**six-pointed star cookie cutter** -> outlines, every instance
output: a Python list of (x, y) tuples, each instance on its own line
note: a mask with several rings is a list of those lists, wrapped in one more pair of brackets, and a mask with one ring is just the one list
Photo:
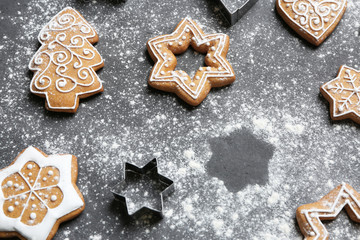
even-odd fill
[(224, 0), (217, 0), (218, 3), (220, 7), (221, 12), (231, 26), (235, 24), (238, 20), (245, 15), (245, 13), (259, 0), (239, 0), (237, 1), (241, 3), (240, 7), (235, 10), (230, 8), (228, 4), (224, 2), (226, 1)]
[[(118, 200), (124, 204), (126, 211), (129, 216), (133, 218), (137, 218), (147, 213), (151, 212), (163, 217), (163, 202), (164, 198), (171, 194), (175, 189), (173, 181), (162, 175), (158, 173), (158, 166), (156, 158), (155, 158), (149, 162), (144, 166), (140, 168), (137, 166), (128, 162), (125, 162), (124, 174), (123, 180), (113, 188), (112, 192), (116, 200)], [(161, 204), (161, 208), (149, 207), (144, 205), (139, 209), (133, 212), (131, 212), (128, 206), (125, 195), (118, 192), (120, 188), (121, 190), (126, 184), (126, 180), (130, 174), (134, 174), (145, 175), (151, 174), (160, 182), (167, 186), (164, 190), (160, 192)]]

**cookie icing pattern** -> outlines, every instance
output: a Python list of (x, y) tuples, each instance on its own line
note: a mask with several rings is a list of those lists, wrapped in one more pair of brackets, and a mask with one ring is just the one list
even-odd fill
[[(35, 240), (43, 240), (47, 239), (57, 220), (66, 215), (84, 206), (84, 202), (74, 187), (72, 181), (72, 155), (56, 155), (44, 156), (42, 152), (33, 147), (27, 147), (16, 159), (13, 164), (4, 169), (0, 170), (0, 181), (1, 185), (0, 198), (0, 228), (0, 232), (17, 232), (26, 239)], [(21, 214), (14, 215), (17, 211)]]
[(360, 121), (360, 72), (350, 67), (346, 66), (342, 66), (340, 69), (337, 77), (321, 86), (320, 90), (324, 97), (330, 102), (331, 110), (331, 118), (335, 120), (339, 120), (349, 118), (359, 123)]
[[(21, 218), (21, 222), (27, 225), (36, 225), (43, 220), (38, 218), (34, 211), (41, 211), (45, 216), (47, 213), (49, 208), (55, 208), (61, 203), (63, 196), (61, 189), (57, 185), (61, 176), (59, 174), (59, 170), (53, 166), (41, 167), (36, 163), (30, 160), (29, 162), (25, 163), (21, 170), (5, 178), (2, 184), (1, 183), (3, 193), (5, 197), (3, 210), (6, 216), (12, 218)], [(16, 208), (20, 209), (21, 214), (13, 214)], [(48, 177), (41, 178), (40, 175), (44, 175)], [(16, 178), (16, 182), (12, 181)], [(33, 220), (37, 219), (37, 221)]]
[(334, 189), (320, 200), (314, 203), (304, 205), (298, 208), (296, 212), (296, 216), (301, 230), (306, 240), (326, 240), (330, 237), (325, 227), (321, 221), (324, 220), (330, 220), (335, 219), (342, 209), (345, 208), (350, 217), (353, 221), (360, 222), (360, 194), (355, 191), (349, 184), (343, 183)]
[[(154, 66), (149, 79), (149, 84), (153, 87), (166, 91), (174, 92), (181, 97), (185, 95), (188, 97), (188, 103), (192, 105), (198, 105), (206, 96), (211, 87), (220, 87), (232, 83), (235, 79), (235, 75), (230, 63), (226, 60), (226, 56), (228, 49), (229, 39), (227, 35), (223, 34), (204, 34), (200, 27), (194, 21), (187, 17), (180, 22), (173, 33), (169, 35), (160, 36), (149, 40), (147, 44), (148, 50), (156, 64)], [(187, 73), (180, 71), (174, 71), (176, 64), (176, 58), (174, 54), (179, 54), (185, 51), (191, 45), (197, 51), (203, 53), (207, 53), (205, 60), (206, 67), (202, 67), (197, 70), (193, 79), (190, 79)], [(163, 87), (168, 83), (170, 87)], [(205, 92), (204, 96), (199, 96)], [(210, 85), (207, 88), (206, 84)]]
[(46, 105), (49, 110), (75, 112), (78, 105), (79, 97), (87, 97), (103, 90), (103, 86), (95, 71), (103, 66), (103, 60), (100, 55), (91, 43), (96, 43), (98, 39), (97, 33), (76, 10), (69, 7), (63, 10), (54, 17), (41, 31), (38, 37), (39, 41), (42, 45), (30, 62), (29, 67), (35, 74), (31, 82), (30, 91), (35, 94), (46, 97)]
[(287, 20), (288, 19), (300, 29), (305, 32), (312, 37), (315, 41), (319, 41), (321, 38), (335, 27), (345, 11), (347, 0), (278, 0), (277, 5), (286, 16)]

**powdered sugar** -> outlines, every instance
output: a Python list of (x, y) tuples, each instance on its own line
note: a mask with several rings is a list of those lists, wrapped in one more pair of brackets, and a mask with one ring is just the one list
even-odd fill
[[(360, 191), (357, 167), (359, 155), (358, 126), (350, 122), (332, 123), (329, 119), (329, 106), (319, 95), (319, 85), (334, 78), (342, 63), (358, 68), (359, 54), (358, 24), (360, 4), (354, 0), (349, 1), (349, 7), (338, 27), (320, 48), (312, 48), (291, 31), (274, 12), (275, 1), (260, 1), (232, 28), (222, 28), (208, 1), (162, 1), (158, 0), (111, 3), (107, 1), (57, 1), (33, 0), (26, 4), (14, 1), (9, 7), (15, 10), (7, 15), (8, 8), (0, 8), (1, 24), (6, 24), (8, 30), (0, 32), (1, 44), (0, 86), (1, 167), (6, 167), (19, 151), (29, 145), (37, 146), (47, 153), (69, 153), (77, 156), (79, 163), (79, 185), (85, 197), (87, 206), (84, 213), (70, 223), (59, 227), (56, 239), (86, 239), (98, 237), (102, 240), (123, 238), (138, 239), (266, 239), (303, 239), (294, 220), (296, 208), (302, 204), (316, 201), (340, 182), (346, 181)], [(27, 64), (37, 49), (36, 36), (45, 23), (67, 4), (79, 10), (99, 34), (100, 40), (96, 48), (105, 60), (105, 68), (97, 74), (104, 82), (104, 93), (84, 101), (76, 115), (53, 114), (43, 111), (43, 100), (29, 94), (28, 89), (31, 78), (27, 73)], [(179, 20), (188, 15), (199, 22), (207, 33), (225, 32), (231, 39), (228, 58), (238, 77), (233, 85), (211, 93), (198, 108), (191, 109), (171, 95), (149, 89), (146, 82), (153, 64), (146, 54), (146, 39), (173, 31)], [(265, 185), (249, 185), (239, 192), (231, 193), (220, 179), (210, 177), (204, 168), (213, 155), (209, 142), (212, 138), (229, 136), (240, 129), (247, 129), (257, 138), (272, 144), (275, 150), (268, 167), (269, 179)], [(110, 189), (122, 175), (124, 161), (129, 161), (140, 166), (154, 158), (158, 157), (160, 173), (175, 181), (176, 192), (164, 201), (165, 218), (157, 223), (137, 221), (131, 224), (124, 224), (118, 206), (113, 201)], [(344, 214), (326, 225), (334, 239), (356, 239), (359, 234), (358, 225), (352, 224)]]

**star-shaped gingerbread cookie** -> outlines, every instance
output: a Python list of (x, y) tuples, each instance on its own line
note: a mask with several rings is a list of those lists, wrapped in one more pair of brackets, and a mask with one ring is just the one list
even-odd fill
[(323, 96), (329, 101), (330, 105), (330, 115), (333, 120), (340, 120), (349, 118), (356, 122), (360, 124), (360, 72), (352, 68), (343, 65), (340, 69), (337, 77), (321, 86), (320, 90)]
[(348, 214), (351, 219), (356, 222), (360, 222), (360, 194), (353, 188), (348, 184), (342, 183), (318, 201), (313, 203), (303, 205), (298, 208), (296, 212), (296, 217), (301, 231), (305, 237), (304, 240), (325, 240), (329, 239), (329, 234), (322, 222), (324, 220), (331, 220), (335, 219), (344, 207)]
[(309, 42), (317, 46), (321, 44), (331, 33), (337, 26), (346, 10), (347, 0), (276, 0), (276, 7), (278, 12), (285, 22), (301, 36)]
[[(155, 64), (152, 70), (148, 81), (149, 85), (157, 89), (177, 94), (182, 99), (189, 104), (195, 106), (199, 105), (207, 95), (212, 87), (221, 87), (232, 83), (235, 79), (235, 75), (232, 67), (226, 59), (229, 46), (229, 37), (224, 34), (205, 34), (202, 30), (194, 21), (189, 18), (184, 18), (178, 25), (172, 34), (160, 36), (150, 39), (147, 43), (147, 48), (149, 53)], [(175, 54), (180, 54), (186, 51), (191, 44), (195, 51), (206, 54), (205, 61), (206, 66), (198, 69), (193, 78), (183, 71), (174, 71), (177, 63)]]
[(55, 235), (60, 223), (72, 219), (81, 213), (84, 209), (85, 205), (83, 197), (76, 185), (77, 175), (78, 174), (76, 157), (71, 155), (48, 155), (33, 147), (29, 147), (20, 153), (10, 166), (0, 170), (0, 238), (6, 238), (15, 236), (21, 239), (36, 240), (50, 240)]

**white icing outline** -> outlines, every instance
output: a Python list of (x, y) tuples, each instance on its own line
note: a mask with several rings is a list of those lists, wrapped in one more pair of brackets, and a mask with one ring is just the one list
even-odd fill
[[(338, 2), (334, 0), (322, 0), (322, 2), (321, 3), (317, 3), (312, 0), (306, 0), (315, 10), (315, 11), (319, 17), (320, 16), (322, 26), (324, 26), (324, 19), (325, 15), (321, 15), (318, 9), (318, 6), (323, 3), (330, 3), (339, 4), (337, 9), (335, 11), (339, 11), (335, 17), (334, 16), (334, 21), (325, 29), (322, 28), (318, 31), (322, 30), (323, 31), (321, 35), (316, 35), (312, 33), (303, 26), (293, 19), (282, 6), (281, 2), (288, 3), (288, 4), (292, 3), (292, 10), (295, 14), (296, 13), (298, 12), (294, 9), (295, 3), (300, 0), (277, 0), (279, 6), (282, 11), (287, 17), (289, 19), (301, 29), (317, 40), (319, 40), (328, 30), (330, 28), (335, 24), (335, 20), (339, 17), (343, 10), (346, 6), (347, 0), (340, 0), (338, 1), (342, 1), (342, 5)], [(307, 5), (307, 8), (304, 14), (300, 14), (298, 18), (305, 17), (306, 19), (306, 23), (309, 23), (309, 14), (308, 16), (309, 5)], [(312, 22), (311, 17), (309, 27), (313, 29), (312, 30), (316, 31), (312, 26)], [(331, 11), (326, 15), (326, 16), (330, 15)], [(306, 6), (305, 2), (300, 4), (305, 4)]]
[(34, 147), (29, 147), (20, 155), (19, 155), (15, 162), (7, 168), (0, 170), (0, 183), (9, 176), (15, 173), (20, 173), (21, 169), (27, 162), (32, 161), (39, 165), (40, 168), (51, 166), (56, 167), (59, 171), (60, 175), (58, 184), (57, 185), (61, 190), (63, 194), (63, 199), (60, 205), (53, 209), (49, 208), (47, 213), (41, 223), (33, 226), (26, 225), (20, 221), (21, 217), (17, 218), (11, 218), (6, 216), (2, 210), (6, 198), (5, 198), (2, 190), (0, 190), (0, 204), (1, 208), (0, 213), (0, 232), (17, 232), (26, 239), (31, 240), (46, 240), (57, 220), (66, 215), (84, 206), (83, 200), (73, 186), (72, 179), (72, 155), (51, 155), (46, 157)]
[[(357, 219), (360, 219), (360, 216), (358, 212), (354, 210), (350, 200), (348, 199), (352, 199), (355, 202), (359, 209), (360, 207), (360, 203), (357, 198), (355, 198), (351, 191), (347, 188), (345, 183), (343, 183), (341, 188), (337, 196), (330, 209), (317, 209), (315, 208), (301, 211), (301, 214), (305, 215), (307, 221), (315, 234), (315, 236), (311, 236), (311, 232), (307, 233), (308, 236), (305, 236), (305, 240), (309, 237), (316, 237), (312, 240), (318, 240), (321, 235), (318, 229), (313, 223), (312, 219), (310, 218), (315, 218), (320, 224), (321, 228), (324, 230), (325, 234), (324, 238), (322, 238), (322, 240), (326, 240), (329, 235), (325, 227), (320, 219), (320, 217), (336, 217), (345, 206), (348, 205), (354, 214), (356, 215)], [(336, 206), (341, 198), (346, 199), (342, 205)], [(348, 194), (347, 197), (344, 197), (343, 193)], [(315, 216), (310, 216), (311, 213), (315, 213)], [(320, 214), (318, 213), (333, 213), (331, 214)]]
[[(230, 64), (225, 61), (221, 54), (224, 48), (226, 40), (226, 34), (203, 34), (199, 28), (194, 24), (193, 20), (187, 17), (182, 20), (181, 24), (177, 26), (175, 30), (172, 34), (159, 36), (154, 38), (149, 41), (149, 45), (152, 51), (157, 59), (156, 63), (153, 68), (159, 70), (156, 72), (152, 72), (149, 81), (154, 82), (176, 82), (188, 95), (194, 99), (197, 99), (205, 85), (206, 82), (209, 77), (225, 78), (230, 77), (234, 77), (235, 75), (231, 68)], [(161, 71), (162, 67), (166, 64), (166, 56), (155, 46), (164, 42), (175, 41), (180, 39), (186, 31), (187, 29), (193, 33), (196, 44), (199, 45), (215, 40), (219, 39), (220, 41), (217, 47), (213, 56), (217, 59), (221, 66), (223, 67), (224, 71), (212, 71), (204, 70), (204, 72), (195, 91), (183, 82), (181, 77), (175, 72), (177, 71), (172, 71), (170, 76), (161, 77)], [(164, 39), (178, 34), (177, 30), (185, 26), (180, 35), (176, 38), (168, 39)], [(158, 64), (162, 64), (158, 69)], [(202, 68), (206, 70), (206, 67)], [(226, 73), (222, 75), (221, 73)]]
[[(353, 68), (344, 65), (340, 68), (338, 76), (334, 79), (328, 82), (321, 86), (322, 90), (332, 99), (333, 103), (332, 115), (335, 117), (340, 117), (346, 115), (350, 113), (354, 113), (356, 116), (360, 118), (360, 114), (352, 109), (348, 111), (348, 107), (346, 102), (337, 102), (336, 98), (333, 97), (334, 93), (329, 91), (327, 87), (328, 85), (332, 85), (332, 83), (339, 80), (342, 72), (346, 71), (347, 70), (353, 71), (359, 74), (360, 77), (360, 71), (357, 70)], [(337, 113), (336, 108), (337, 110), (337, 103), (343, 103), (344, 107), (346, 104), (346, 112), (344, 108), (343, 113)], [(350, 91), (354, 92), (349, 96), (353, 96), (355, 92), (350, 89), (344, 88), (340, 86), (338, 87), (342, 88), (337, 90), (336, 91), (340, 90), (340, 94), (343, 91)], [(356, 92), (359, 102), (355, 105), (360, 105), (360, 94)], [(357, 80), (355, 78), (352, 82), (353, 87), (359, 89), (360, 89), (360, 84), (357, 88), (354, 84), (353, 81)]]
[[(56, 39), (48, 43), (49, 50), (55, 43), (59, 44), (67, 50), (72, 55), (69, 57), (65, 57), (63, 61), (69, 58), (68, 62), (72, 62), (74, 55), (78, 60), (79, 64), (74, 63), (74, 68), (82, 68), (82, 63), (81, 58), (89, 60), (94, 58), (97, 54), (100, 58), (100, 62), (91, 66), (85, 67), (91, 74), (92, 79), (91, 83), (87, 84), (82, 83), (68, 76), (62, 75), (59, 68), (66, 67), (67, 64), (57, 63), (59, 59), (59, 55), (55, 60), (55, 55), (61, 53), (66, 53), (63, 51), (59, 51), (50, 53), (42, 51), (43, 49), (40, 47), (32, 58), (29, 64), (29, 69), (36, 72), (30, 84), (30, 91), (35, 94), (46, 95), (47, 106), (51, 109), (75, 109), (80, 95), (96, 92), (103, 88), (102, 83), (93, 68), (103, 64), (103, 60), (96, 48), (90, 49), (85, 48), (83, 51), (84, 55), (93, 54), (91, 58), (78, 55), (70, 49), (77, 48), (82, 48), (85, 44), (85, 40), (89, 45), (93, 45), (86, 39), (96, 37), (96, 32), (76, 10), (70, 7), (66, 7), (51, 19), (44, 27), (38, 35), (38, 40), (43, 46), (46, 45), (45, 39), (41, 37), (49, 31), (58, 31), (60, 32), (55, 38)], [(99, 87), (96, 89), (75, 94), (74, 106), (68, 107), (57, 107), (51, 106), (47, 92), (33, 90), (32, 85), (39, 90), (44, 90), (51, 85), (51, 77), (44, 75), (44, 74), (52, 63), (58, 66), (55, 73), (61, 77), (55, 81), (55, 86), (58, 91), (64, 93), (70, 92), (75, 89), (78, 85), (86, 87), (92, 85), (95, 81), (95, 77), (96, 75), (99, 82)], [(86, 27), (90, 31), (80, 31), (84, 33), (92, 33), (91, 35), (84, 37), (80, 35), (75, 35), (70, 39), (71, 44), (77, 44), (76, 38), (82, 39), (82, 43), (80, 46), (74, 45), (64, 45), (60, 38), (66, 34), (59, 31), (62, 31), (70, 28), (74, 26), (81, 26)], [(56, 21), (60, 21), (65, 16), (71, 16), (75, 19), (68, 27), (60, 29), (55, 29), (50, 26)], [(59, 81), (65, 80), (65, 77), (74, 83), (73, 87), (67, 90), (62, 90), (58, 85)], [(49, 58), (49, 62), (44, 70), (36, 67), (42, 63), (42, 59), (39, 56), (45, 53)], [(46, 87), (39, 87), (38, 81), (45, 77), (50, 80), (49, 83)], [(69, 10), (73, 12), (60, 16), (62, 13)], [(82, 78), (79, 70), (78, 77), (81, 81)], [(80, 19), (79, 23), (75, 24), (77, 19)], [(71, 15), (76, 13), (76, 16)]]

